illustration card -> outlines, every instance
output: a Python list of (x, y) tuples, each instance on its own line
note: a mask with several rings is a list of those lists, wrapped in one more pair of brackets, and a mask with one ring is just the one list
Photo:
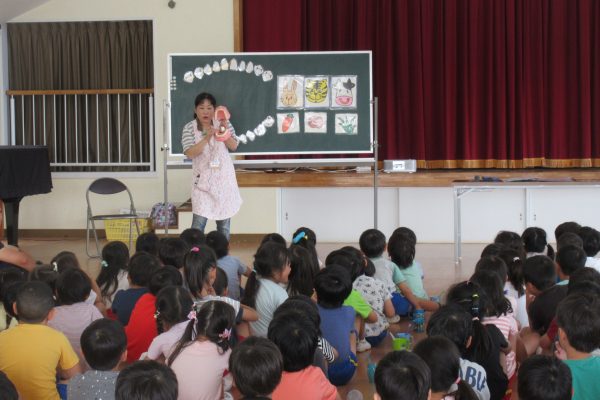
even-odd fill
[(304, 86), (304, 94), (305, 100), (304, 104), (305, 108), (329, 108), (330, 89), (328, 76), (312, 76), (310, 77), (305, 77)]
[(357, 100), (357, 76), (333, 76), (331, 79), (331, 108), (356, 108)]
[(305, 112), (304, 125), (304, 133), (327, 133), (327, 112)]
[(358, 114), (354, 113), (339, 113), (335, 115), (335, 134), (346, 135), (355, 135), (359, 132), (357, 130), (358, 124)]
[(279, 134), (283, 134), (298, 133), (300, 130), (299, 112), (290, 112), (286, 113), (277, 113), (277, 125)]
[(303, 91), (304, 78), (302, 76), (294, 75), (284, 75), (278, 76), (277, 95), (277, 109), (302, 109), (304, 100)]

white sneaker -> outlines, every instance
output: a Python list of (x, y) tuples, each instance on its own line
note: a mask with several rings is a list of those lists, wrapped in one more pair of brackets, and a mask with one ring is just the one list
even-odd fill
[(357, 352), (363, 352), (367, 351), (371, 349), (371, 344), (364, 339), (361, 340), (359, 340), (357, 344)]
[(401, 320), (399, 319), (401, 319), (399, 315), (395, 315), (395, 316), (387, 318), (388, 323), (392, 324), (397, 323)]

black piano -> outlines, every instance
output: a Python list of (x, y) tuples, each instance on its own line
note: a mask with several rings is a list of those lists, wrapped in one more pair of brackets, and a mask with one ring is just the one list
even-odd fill
[(19, 203), (23, 197), (37, 194), (50, 193), (52, 186), (48, 148), (44, 146), (0, 146), (0, 198), (5, 205), (7, 240), (10, 245), (18, 245), (18, 227)]

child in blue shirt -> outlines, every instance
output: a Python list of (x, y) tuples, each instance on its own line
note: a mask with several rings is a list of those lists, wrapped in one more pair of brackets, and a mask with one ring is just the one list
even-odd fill
[(227, 297), (240, 301), (240, 281), (241, 275), (249, 277), (252, 272), (252, 269), (244, 265), (239, 258), (229, 255), (229, 242), (226, 236), (222, 233), (218, 231), (211, 231), (206, 236), (206, 244), (214, 250), (217, 258), (217, 265), (226, 273), (228, 282), (228, 292)]

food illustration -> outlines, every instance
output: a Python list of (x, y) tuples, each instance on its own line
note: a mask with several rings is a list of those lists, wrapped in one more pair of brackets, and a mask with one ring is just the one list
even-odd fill
[(329, 81), (327, 77), (312, 77), (310, 78), (306, 78), (305, 83), (305, 91), (306, 107), (325, 107), (329, 105)]
[(277, 114), (278, 133), (283, 134), (295, 133), (299, 132), (299, 116), (298, 112), (290, 112), (288, 113), (281, 113)]
[(327, 112), (305, 112), (305, 119), (304, 132), (309, 133), (327, 133)]
[(341, 134), (352, 135), (357, 134), (358, 120), (358, 114), (336, 114), (336, 121), (335, 134)]
[(287, 115), (283, 120), (282, 126), (282, 130), (284, 133), (288, 131), (290, 128), (294, 120), (294, 115), (292, 114), (287, 114)]
[(332, 77), (333, 98), (332, 107), (355, 107), (356, 89), (356, 76), (350, 76), (346, 77)]

